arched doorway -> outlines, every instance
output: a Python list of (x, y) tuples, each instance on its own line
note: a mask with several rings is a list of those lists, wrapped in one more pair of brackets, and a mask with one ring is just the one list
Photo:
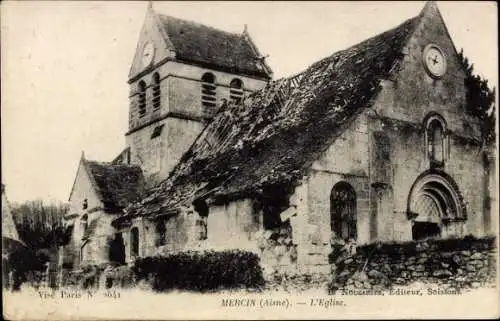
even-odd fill
[(414, 184), (410, 192), (408, 207), (408, 212), (413, 222), (412, 229), (412, 238), (415, 240), (429, 238), (440, 237), (443, 227), (451, 222), (465, 219), (465, 209), (457, 187), (453, 180), (447, 175), (443, 173), (426, 173), (418, 178)]
[(357, 222), (356, 199), (356, 194), (352, 186), (346, 182), (338, 182), (333, 188), (331, 194), (330, 207), (331, 225), (331, 229), (335, 237), (345, 240), (357, 240)]

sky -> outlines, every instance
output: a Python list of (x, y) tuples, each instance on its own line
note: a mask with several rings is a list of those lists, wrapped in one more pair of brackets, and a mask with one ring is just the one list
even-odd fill
[[(148, 3), (144, 1), (74, 2), (2, 1), (1, 6), (1, 143), (2, 183), (6, 185), (7, 196), (12, 203), (39, 198), (48, 201), (67, 201), (74, 179), (82, 150), (87, 159), (110, 161), (125, 147), (124, 135), (128, 125), (128, 92), (127, 77)], [(276, 78), (292, 75), (301, 71), (320, 59), (393, 27), (418, 14), (424, 5), (424, 1), (406, 2), (152, 2), (157, 12), (195, 21), (231, 32), (241, 33), (247, 23), (249, 33), (261, 52), (265, 54)], [(489, 80), (490, 84), (498, 89), (497, 24), (496, 2), (437, 2), (457, 50), (463, 48), (466, 55), (474, 64), (476, 72)]]

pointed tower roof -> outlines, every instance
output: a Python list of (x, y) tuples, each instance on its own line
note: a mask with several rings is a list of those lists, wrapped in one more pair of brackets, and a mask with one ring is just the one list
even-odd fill
[(253, 49), (254, 45), (245, 37), (240, 34), (232, 33), (190, 21), (181, 19), (166, 15), (159, 14), (159, 20), (166, 35), (173, 45), (176, 59), (188, 62), (196, 63), (217, 69), (221, 69), (231, 72), (247, 74), (266, 78), (270, 78), (269, 72), (256, 51)]
[[(267, 79), (271, 79), (273, 70), (264, 62), (255, 45), (250, 38), (247, 31), (242, 34), (228, 32), (188, 20), (158, 13), (149, 1), (146, 13), (145, 24), (153, 22), (153, 29), (158, 32), (165, 48), (169, 52), (167, 59), (180, 61), (212, 69)], [(132, 68), (129, 74), (129, 79), (135, 79), (140, 72)]]

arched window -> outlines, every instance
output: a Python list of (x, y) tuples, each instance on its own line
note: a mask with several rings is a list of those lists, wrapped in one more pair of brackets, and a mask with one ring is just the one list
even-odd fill
[(89, 215), (85, 214), (83, 215), (82, 215), (81, 219), (80, 219), (82, 231), (84, 235), (88, 227), (88, 216)]
[(211, 73), (206, 73), (201, 78), (202, 82), (202, 86), (201, 95), (202, 106), (208, 108), (215, 108), (216, 106), (216, 93), (215, 76)]
[(438, 162), (443, 162), (444, 158), (443, 156), (444, 150), (443, 128), (440, 122), (434, 119), (429, 125), (428, 136), (428, 144), (429, 156), (431, 160)]
[(209, 212), (209, 208), (205, 200), (201, 199), (197, 199), (193, 202), (193, 206), (195, 210), (199, 215), (199, 217), (196, 222), (197, 228), (198, 226), (199, 236), (199, 240), (206, 240), (208, 237), (208, 228), (207, 223)]
[(81, 263), (82, 262), (88, 257), (88, 252), (86, 255), (87, 249), (89, 247), (85, 246), (91, 242), (88, 240), (81, 245), (80, 251), (80, 255), (79, 259)]
[(146, 84), (144, 81), (140, 81), (138, 85), (138, 105), (139, 117), (143, 117), (146, 113)]
[(230, 84), (230, 100), (238, 104), (240, 103), (243, 96), (243, 84), (241, 80), (239, 79), (233, 79)]
[(352, 186), (345, 182), (339, 182), (333, 188), (331, 194), (331, 228), (337, 238), (340, 238), (346, 240), (357, 240), (357, 222), (356, 199), (356, 194)]
[(164, 246), (166, 243), (166, 230), (165, 221), (160, 219), (156, 223), (156, 238), (157, 236), (156, 242), (156, 246)]
[(443, 118), (436, 114), (429, 116), (426, 122), (426, 131), (425, 136), (427, 152), (427, 155), (431, 165), (431, 167), (436, 166), (443, 166), (446, 159), (447, 151), (446, 123)]
[(161, 104), (161, 94), (160, 81), (160, 77), (158, 73), (154, 73), (153, 76), (153, 98), (152, 100), (154, 109), (159, 109)]
[(135, 227), (131, 229), (130, 236), (130, 251), (131, 257), (137, 257), (139, 254), (139, 231), (137, 227)]

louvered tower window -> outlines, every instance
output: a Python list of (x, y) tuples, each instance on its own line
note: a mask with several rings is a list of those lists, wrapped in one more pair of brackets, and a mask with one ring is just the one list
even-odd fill
[(216, 106), (216, 92), (215, 77), (213, 74), (209, 73), (205, 73), (202, 77), (202, 87), (201, 96), (202, 106), (207, 108), (214, 109)]
[(138, 103), (139, 117), (143, 117), (146, 113), (146, 85), (144, 81), (140, 81), (138, 85)]
[(155, 73), (153, 76), (153, 97), (152, 101), (153, 103), (153, 107), (155, 110), (160, 108), (161, 102), (161, 96), (160, 81), (160, 77), (158, 73)]
[(238, 104), (240, 103), (243, 96), (243, 84), (241, 80), (239, 79), (233, 79), (230, 84), (230, 100)]

